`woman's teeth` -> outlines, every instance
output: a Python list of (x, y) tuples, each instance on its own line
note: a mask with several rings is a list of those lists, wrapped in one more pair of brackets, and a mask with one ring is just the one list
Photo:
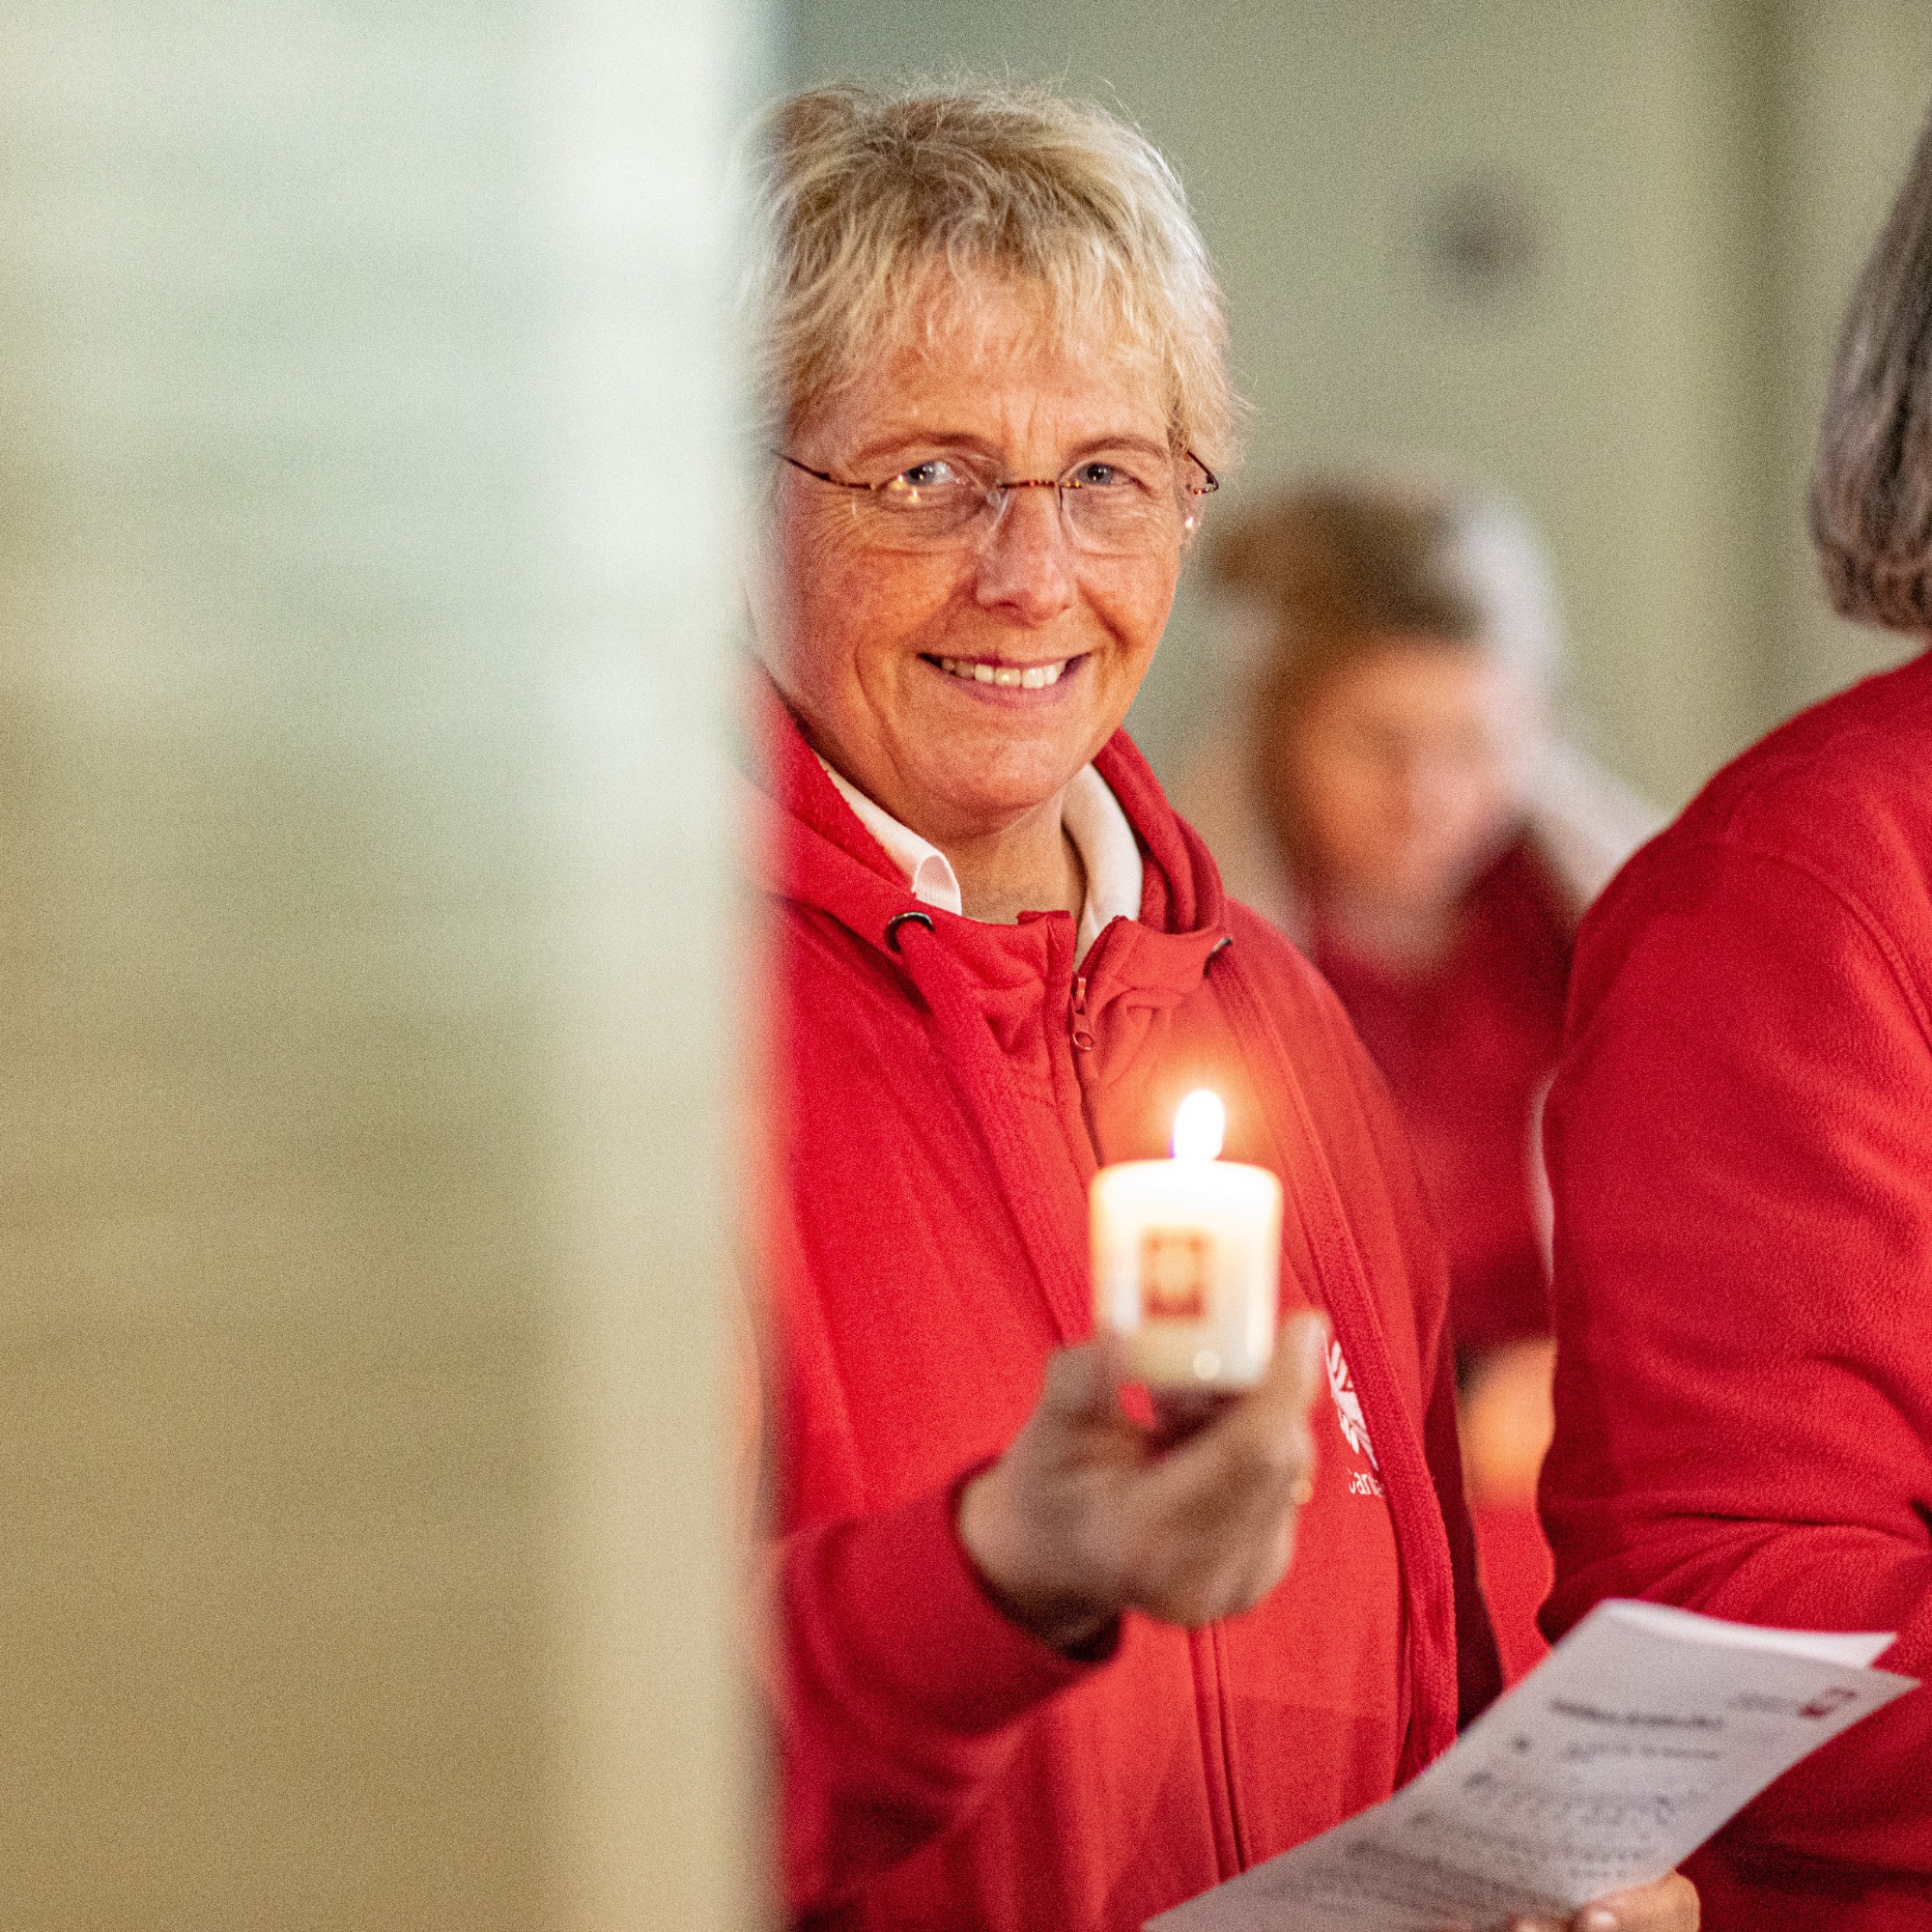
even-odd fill
[(941, 658), (936, 661), (942, 669), (952, 675), (982, 683), (1032, 690), (1050, 686), (1059, 680), (1068, 661), (1029, 667), (998, 666), (984, 662)]

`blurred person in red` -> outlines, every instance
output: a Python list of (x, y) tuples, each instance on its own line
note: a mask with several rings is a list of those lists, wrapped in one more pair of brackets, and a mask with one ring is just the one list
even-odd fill
[(1549, 730), (1549, 686), (1557, 625), (1546, 560), (1527, 526), (1503, 505), (1469, 488), (1412, 477), (1312, 481), (1263, 502), (1227, 530), (1214, 550), (1214, 577), (1239, 597), (1256, 652), (1240, 753), (1198, 761), (1179, 798), (1220, 860), (1230, 889), (1299, 942), (1339, 996), (1392, 1092), (1448, 1254), (1464, 1464), (1484, 1579), (1510, 1678), (1521, 1675), (1547, 1649), (1534, 1622), (1551, 1575), (1535, 1510), (1535, 1480), (1550, 1429), (1546, 1195), (1534, 1130), (1560, 1044), (1572, 933), (1582, 909), (1657, 819), (1638, 801)]
[[(1556, 1431), (1542, 1492), (1558, 1571), (1546, 1627), (1559, 1634), (1603, 1597), (1641, 1597), (1771, 1627), (1899, 1633), (1881, 1664), (1920, 1678), (1932, 1673), (1932, 659), (1922, 653), (1932, 623), (1932, 124), (1927, 124), (1899, 196), (1850, 300), (1829, 390), (1811, 496), (1812, 527), (1830, 597), (1841, 615), (1898, 631), (1921, 653), (1796, 717), (1733, 762), (1622, 872), (1577, 937), (1566, 1053), (1548, 1106), (1547, 1143), (1555, 1201)], [(1695, 1860), (1713, 1932), (1904, 1932), (1932, 1925), (1932, 1697), (1920, 1690), (1825, 1747), (1776, 1783)]]

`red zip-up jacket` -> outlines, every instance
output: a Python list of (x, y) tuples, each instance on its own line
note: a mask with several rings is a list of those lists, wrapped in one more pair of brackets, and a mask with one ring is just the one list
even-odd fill
[[(1636, 856), (1582, 923), (1574, 958), (1568, 1050), (1547, 1112), (1547, 1149), (1556, 1202), (1557, 1433), (1541, 1493), (1559, 1576), (1544, 1623), (1553, 1638), (1602, 1597), (1637, 1595), (1770, 1626), (1900, 1632), (1884, 1664), (1918, 1676), (1932, 1668), (1932, 661), (1922, 658), (1803, 713), (1722, 771), (1672, 827)], [(1782, 1777), (1692, 1864), (1710, 1932), (1829, 1926), (1839, 1932), (1932, 1927), (1932, 1695), (1918, 1690), (1855, 1728)]]
[[(1494, 1690), (1494, 1655), (1473, 1581), (1443, 1326), (1444, 1266), (1385, 1094), (1325, 986), (1287, 942), (1222, 896), (1217, 872), (1122, 733), (1097, 759), (1146, 856), (1142, 919), (1113, 921), (1076, 970), (1073, 920), (1058, 913), (992, 926), (923, 907), (783, 717), (772, 722), (766, 883), (776, 901), (771, 1178), (767, 1205), (776, 1714), (786, 1897), (796, 1924), (1117, 1932), (1382, 1798), (1452, 1740), (1460, 1694), (1471, 1710)], [(960, 1482), (1009, 1443), (1037, 1400), (1048, 1353), (1090, 1333), (1086, 1186), (1099, 1163), (1164, 1152), (1175, 1102), (1196, 1085), (1213, 1085), (1229, 1105), (1229, 1156), (1273, 1167), (1287, 1186), (1283, 1304), (1326, 1309), (1335, 1334), (1317, 1482), (1289, 1577), (1250, 1613), (1191, 1633), (1129, 1614), (1105, 1659), (1074, 1662), (1009, 1622), (982, 1589), (954, 1534)]]

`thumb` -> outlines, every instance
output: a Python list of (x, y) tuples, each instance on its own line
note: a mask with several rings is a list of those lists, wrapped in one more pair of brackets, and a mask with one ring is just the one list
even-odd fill
[(1271, 1397), (1299, 1420), (1306, 1418), (1318, 1394), (1326, 1384), (1326, 1350), (1331, 1327), (1325, 1316), (1317, 1312), (1304, 1312), (1287, 1323), (1278, 1339), (1275, 1354), (1264, 1385)]
[(1068, 1421), (1111, 1420), (1120, 1413), (1119, 1387), (1124, 1378), (1125, 1350), (1120, 1337), (1104, 1332), (1084, 1343), (1059, 1350), (1049, 1358), (1039, 1408)]

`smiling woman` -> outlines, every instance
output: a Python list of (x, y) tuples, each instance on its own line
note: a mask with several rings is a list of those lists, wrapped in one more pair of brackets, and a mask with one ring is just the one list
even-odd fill
[[(786, 600), (769, 662), (815, 750), (867, 795), (939, 844), (952, 860), (969, 916), (998, 919), (1043, 907), (1077, 913), (1086, 895), (1083, 861), (1062, 824), (1065, 789), (1119, 727), (1151, 660), (1173, 600), (1195, 496), (1166, 440), (1167, 403), (1161, 370), (1105, 316), (1082, 338), (1059, 340), (1033, 291), (985, 273), (958, 279), (924, 303), (922, 339), (897, 345), (793, 434), (799, 450), (776, 502), (776, 561)], [(838, 490), (832, 477), (866, 479), (863, 491)]]
[[(774, 474), (753, 609), (767, 683), (764, 856), (777, 933), (765, 1253), (771, 1358), (762, 1368), (785, 1887), (795, 1920), (811, 1925), (1124, 1929), (1378, 1800), (1443, 1747), (1495, 1686), (1493, 1648), (1474, 1584), (1443, 1328), (1444, 1270), (1398, 1128), (1333, 998), (1286, 941), (1237, 905), (1120, 727), (1156, 647), (1231, 423), (1218, 295), (1175, 175), (1142, 138), (1106, 116), (1039, 95), (980, 91), (888, 99), (837, 89), (784, 102), (762, 128), (761, 252), (751, 285)], [(1259, 1387), (1204, 1411), (1123, 1395), (1121, 1357), (1091, 1335), (1085, 1188), (1099, 1165), (1162, 1152), (1177, 1100), (1206, 1085), (1227, 1103), (1229, 1153), (1283, 1179), (1282, 1344)], [(1603, 1924), (1688, 1928), (1687, 1889), (1673, 1883), (1624, 1901)]]
[(1117, 730), (1154, 653), (1211, 471), (1196, 451), (1221, 456), (1231, 432), (1219, 297), (1175, 177), (1151, 148), (1118, 124), (1041, 96), (875, 103), (837, 89), (788, 102), (772, 124), (759, 300), (770, 435), (785, 467), (777, 496), (766, 660), (815, 750), (862, 792), (947, 851), (969, 915), (1004, 920), (1041, 907), (1077, 913), (1085, 897), (1085, 862), (1062, 824), (1065, 788)]

